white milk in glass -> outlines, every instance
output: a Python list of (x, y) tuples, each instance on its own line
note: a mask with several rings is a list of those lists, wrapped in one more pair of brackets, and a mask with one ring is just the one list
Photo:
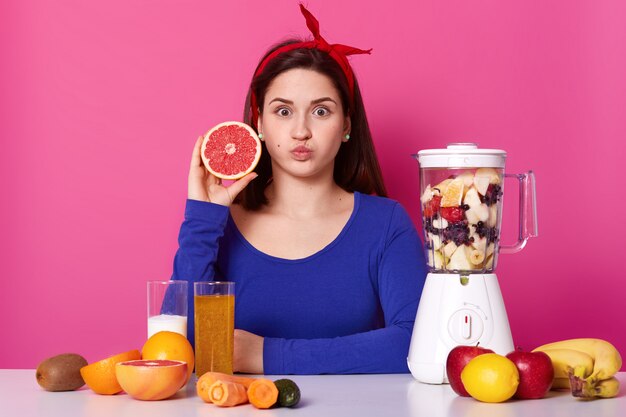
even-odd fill
[(161, 314), (161, 315), (152, 316), (148, 318), (148, 339), (154, 334), (161, 331), (167, 331), (176, 332), (186, 337), (187, 335), (187, 317), (185, 316)]

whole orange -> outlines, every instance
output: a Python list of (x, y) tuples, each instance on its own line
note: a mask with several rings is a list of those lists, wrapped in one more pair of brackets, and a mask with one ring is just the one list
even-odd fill
[(142, 359), (153, 360), (172, 360), (183, 361), (187, 363), (187, 373), (186, 384), (189, 380), (193, 372), (195, 361), (194, 351), (190, 343), (187, 338), (176, 332), (162, 331), (153, 335), (147, 340), (142, 349)]

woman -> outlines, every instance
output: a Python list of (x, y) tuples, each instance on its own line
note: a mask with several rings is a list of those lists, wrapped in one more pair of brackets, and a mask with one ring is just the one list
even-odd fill
[[(226, 188), (205, 169), (200, 158), (201, 136), (196, 142), (190, 167), (187, 204), (174, 266), (173, 278), (193, 281), (212, 280), (231, 280), (236, 282), (234, 369), (239, 372), (274, 374), (379, 373), (408, 372), (406, 360), (415, 315), (425, 276), (425, 263), (420, 241), (408, 215), (398, 203), (383, 197), (386, 193), (375, 154), (359, 89), (345, 55), (370, 52), (340, 45), (329, 45), (319, 34), (317, 20), (300, 6), (316, 39), (308, 42), (290, 41), (273, 48), (261, 61), (252, 80), (243, 119), (256, 129), (263, 142), (263, 154), (255, 171)], [(193, 321), (189, 320), (188, 334), (193, 341)], [(193, 305), (191, 301), (188, 318), (193, 319)]]

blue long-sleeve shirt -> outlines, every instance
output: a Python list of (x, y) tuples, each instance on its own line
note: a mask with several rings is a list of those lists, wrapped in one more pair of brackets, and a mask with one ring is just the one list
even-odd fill
[[(189, 280), (191, 295), (194, 281), (225, 280), (236, 282), (235, 327), (264, 337), (263, 365), (265, 374), (378, 373), (393, 373), (408, 372), (406, 360), (415, 316), (426, 273), (424, 255), (419, 237), (406, 211), (396, 201), (355, 192), (353, 213), (337, 238), (317, 253), (302, 259), (290, 260), (267, 255), (253, 247), (238, 230), (227, 207), (188, 199), (179, 238), (179, 249), (175, 257), (173, 279)], [(193, 296), (189, 296), (188, 337), (194, 343)]]

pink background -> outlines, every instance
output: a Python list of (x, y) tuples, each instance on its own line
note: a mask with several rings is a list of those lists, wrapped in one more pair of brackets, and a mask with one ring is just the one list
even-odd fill
[[(0, 368), (34, 368), (43, 358), (72, 350), (93, 361), (143, 345), (146, 329), (146, 280), (169, 278), (185, 201), (188, 160), (196, 137), (218, 122), (240, 118), (246, 87), (258, 58), (269, 45), (287, 36), (308, 34), (295, 1), (122, 1), (92, 2), (76, 1), (3, 2), (0, 10), (1, 74), (0, 116), (1, 246), (0, 316), (2, 332)], [(526, 349), (563, 338), (596, 337), (608, 339), (626, 354), (624, 256), (626, 231), (622, 178), (617, 169), (626, 154), (626, 7), (622, 1), (584, 1), (510, 2), (479, 0), (372, 2), (368, 8), (362, 0), (324, 2), (310, 0), (308, 6), (321, 22), (322, 33), (331, 41), (374, 49), (372, 56), (355, 56), (352, 61), (360, 82), (390, 195), (405, 205), (418, 224), (418, 164), (409, 156), (420, 149), (444, 146), (449, 141), (476, 141), (482, 146), (508, 150), (508, 172), (536, 171), (540, 236), (518, 255), (501, 257), (498, 273), (516, 344)], [(514, 218), (507, 219), (503, 240), (513, 240)], [(515, 194), (510, 192), (505, 203), (514, 206)]]

